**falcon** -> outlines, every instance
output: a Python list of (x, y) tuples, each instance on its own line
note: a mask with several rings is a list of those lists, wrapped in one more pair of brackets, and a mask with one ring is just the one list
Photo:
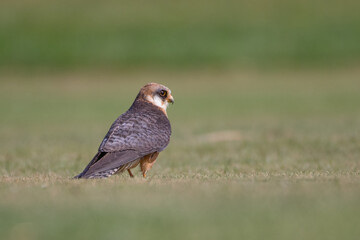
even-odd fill
[(127, 170), (130, 176), (135, 177), (130, 170), (139, 165), (144, 178), (155, 162), (160, 152), (166, 148), (170, 141), (171, 127), (166, 110), (170, 102), (174, 104), (174, 99), (171, 94), (171, 90), (165, 86), (157, 83), (150, 83), (142, 87), (130, 108), (124, 113), (117, 118), (110, 128), (99, 147), (98, 151), (91, 161), (79, 175), (74, 178), (106, 178), (114, 174), (120, 173)]

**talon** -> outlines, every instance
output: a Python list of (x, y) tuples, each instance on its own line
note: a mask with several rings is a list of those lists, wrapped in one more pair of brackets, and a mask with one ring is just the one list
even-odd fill
[(144, 172), (143, 175), (144, 178), (146, 178), (146, 172)]

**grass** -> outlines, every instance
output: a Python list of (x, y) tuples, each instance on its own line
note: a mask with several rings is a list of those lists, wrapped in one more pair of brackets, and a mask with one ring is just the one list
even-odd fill
[[(0, 78), (0, 239), (112, 239), (116, 238), (139, 239), (357, 239), (360, 233), (358, 226), (360, 213), (359, 200), (360, 118), (359, 69), (340, 69), (325, 71), (320, 70), (252, 71), (227, 70), (223, 71), (128, 71), (108, 73), (99, 72), (37, 73), (27, 74), (3, 73)], [(74, 180), (70, 178), (80, 172), (93, 155), (112, 121), (131, 104), (140, 86), (150, 81), (162, 82), (171, 88), (176, 102), (168, 111), (174, 129), (170, 146), (162, 153), (147, 179), (142, 179), (139, 174), (132, 180), (126, 174), (103, 180)]]
[(360, 32), (359, 1), (349, 0), (345, 3), (339, 0), (325, 1), (321, 0), (291, 1), (277, 0), (269, 2), (264, 0), (252, 1), (217, 0), (211, 1), (182, 1), (177, 3), (166, 1), (118, 1), (110, 0), (101, 2), (80, 0), (74, 1), (52, 1), (38, 0), (29, 2), (4, 0), (0, 5), (0, 68), (45, 68), (66, 69), (95, 67), (100, 68), (125, 69), (129, 67), (148, 66), (179, 68), (196, 68), (200, 66), (242, 66), (246, 67), (301, 66), (321, 66), (354, 65), (360, 61)]

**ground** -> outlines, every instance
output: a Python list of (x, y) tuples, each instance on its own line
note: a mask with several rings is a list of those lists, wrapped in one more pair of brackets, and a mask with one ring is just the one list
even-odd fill
[[(109, 72), (90, 71), (2, 73), (0, 94), (0, 239), (117, 239), (358, 239), (360, 215), (360, 146), (360, 117), (359, 70), (355, 68), (332, 70), (239, 70), (229, 69), (217, 70), (157, 71), (153, 70)], [(98, 146), (113, 120), (130, 106), (141, 86), (153, 80), (171, 88), (176, 103), (167, 110), (174, 130), (170, 145), (161, 155), (145, 180), (137, 170), (134, 179), (125, 174), (101, 180), (75, 180), (71, 178), (82, 170), (96, 152)]]

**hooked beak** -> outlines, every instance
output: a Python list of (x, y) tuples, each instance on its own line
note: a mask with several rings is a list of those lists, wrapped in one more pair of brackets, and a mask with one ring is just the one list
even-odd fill
[(174, 97), (173, 99), (172, 95), (169, 95), (169, 96), (167, 100), (168, 102), (173, 104), (174, 102)]

